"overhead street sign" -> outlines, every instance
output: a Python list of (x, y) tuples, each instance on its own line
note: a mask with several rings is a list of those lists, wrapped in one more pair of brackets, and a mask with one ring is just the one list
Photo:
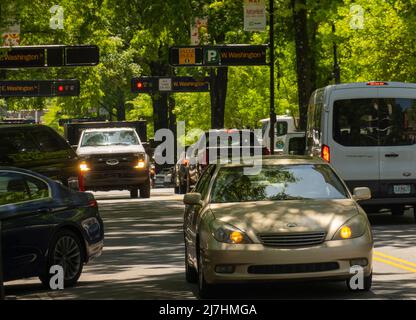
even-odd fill
[(132, 79), (131, 88), (133, 93), (144, 93), (167, 92), (209, 92), (209, 78), (198, 79), (191, 77), (141, 77)]
[(203, 48), (198, 46), (191, 46), (187, 47), (173, 47), (169, 48), (169, 61), (170, 65), (175, 66), (202, 66), (203, 62)]
[(71, 79), (73, 80), (55, 80), (21, 81), (0, 81), (0, 97), (45, 97), (68, 96), (78, 96), (80, 92), (80, 81)]
[(267, 64), (266, 59), (267, 50), (268, 46), (264, 45), (230, 45), (226, 46), (208, 46), (204, 47), (204, 64), (210, 66), (232, 66), (265, 65)]
[(62, 45), (54, 45), (50, 46), (30, 46), (8, 47), (0, 47), (0, 69), (29, 68), (57, 67), (72, 66), (93, 66), (99, 64), (99, 48), (94, 45), (64, 46)]
[(183, 67), (190, 66), (214, 66), (233, 66), (266, 65), (267, 45), (225, 45), (221, 46), (184, 47), (171, 47), (169, 53), (169, 60), (171, 65)]

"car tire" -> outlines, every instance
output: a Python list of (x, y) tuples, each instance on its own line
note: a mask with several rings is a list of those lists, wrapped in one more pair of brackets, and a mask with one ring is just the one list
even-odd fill
[[(55, 265), (61, 265), (64, 269), (64, 288), (75, 286), (78, 281), (80, 276), (81, 276), (85, 259), (85, 253), (81, 238), (70, 230), (61, 230), (52, 239), (48, 252), (46, 264), (46, 270), (39, 277), (42, 283), (45, 287), (50, 288), (50, 280), (54, 275), (50, 273), (50, 268)], [(71, 266), (70, 270), (67, 266)]]
[(136, 188), (134, 188), (130, 190), (130, 196), (133, 200), (134, 199), (138, 198), (138, 189)]
[(213, 298), (214, 296), (214, 285), (207, 283), (205, 279), (204, 272), (204, 266), (201, 249), (199, 249), (198, 260), (198, 273), (197, 271), (198, 277), (198, 289), (199, 297), (202, 299), (206, 299)]
[(185, 277), (187, 282), (190, 283), (197, 283), (198, 281), (198, 275), (197, 271), (194, 267), (189, 264), (188, 259), (188, 249), (186, 243), (185, 246)]
[(416, 224), (416, 206), (413, 206), (413, 213), (415, 221)]
[(351, 286), (350, 279), (346, 280), (346, 284), (348, 288), (351, 292), (366, 292), (370, 291), (370, 290), (372, 286), (372, 271), (369, 276), (365, 276), (364, 279), (364, 285), (362, 289), (353, 289)]
[(401, 206), (397, 206), (399, 207), (393, 207), (391, 210), (393, 216), (403, 216), (405, 211), (405, 207)]
[(147, 180), (146, 183), (140, 186), (140, 197), (143, 198), (150, 198), (151, 193), (150, 180)]
[(187, 188), (186, 183), (181, 183), (179, 187), (179, 194), (186, 194), (187, 192)]

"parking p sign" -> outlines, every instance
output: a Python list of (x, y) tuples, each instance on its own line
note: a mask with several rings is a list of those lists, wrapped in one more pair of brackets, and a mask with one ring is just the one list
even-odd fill
[(220, 53), (218, 49), (213, 48), (209, 48), (205, 50), (205, 63), (209, 65), (210, 64), (219, 64), (220, 60)]

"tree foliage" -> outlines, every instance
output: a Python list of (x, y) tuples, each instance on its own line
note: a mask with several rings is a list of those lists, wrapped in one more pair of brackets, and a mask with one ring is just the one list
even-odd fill
[[(81, 81), (81, 96), (73, 98), (35, 99), (7, 99), (8, 109), (48, 109), (46, 119), (49, 124), (57, 126), (57, 118), (105, 115), (113, 119), (124, 118), (131, 120), (141, 118), (148, 120), (150, 129), (173, 124), (176, 119), (185, 121), (188, 129), (195, 128), (208, 129), (211, 124), (211, 99), (208, 93), (173, 94), (170, 100), (167, 95), (139, 96), (130, 93), (130, 81), (132, 77), (144, 75), (190, 75), (201, 77), (209, 75), (209, 70), (201, 68), (172, 69), (168, 64), (168, 46), (189, 44), (191, 21), (196, 17), (207, 17), (209, 22), (203, 41), (210, 44), (235, 43), (268, 44), (268, 32), (250, 33), (243, 31), (243, 0), (135, 0), (127, 1), (105, 0), (62, 0), (58, 2), (64, 9), (64, 30), (53, 30), (49, 29), (50, 9), (57, 2), (49, 0), (6, 0), (1, 3), (0, 28), (11, 24), (13, 20), (19, 21), (21, 28), (21, 45), (50, 44), (97, 44), (100, 48), (101, 62), (97, 67), (12, 70), (6, 72), (7, 79), (39, 79), (76, 78)], [(278, 114), (298, 114), (299, 99), (297, 81), (303, 70), (297, 73), (295, 37), (295, 30), (292, 6), (294, 2), (306, 9), (306, 24), (310, 52), (308, 57), (311, 67), (309, 79), (312, 89), (334, 83), (333, 70), (333, 45), (337, 44), (342, 82), (377, 80), (415, 82), (416, 54), (415, 40), (416, 14), (414, 0), (319, 0), (294, 1), (290, 0), (275, 0), (276, 60), (276, 109)], [(256, 127), (259, 119), (268, 117), (269, 95), (268, 67), (230, 67), (228, 71), (228, 87), (225, 108), (225, 127)], [(351, 7), (358, 4), (363, 10), (363, 25), (358, 28), (351, 28), (354, 17)], [(5, 101), (0, 101), (0, 107), (5, 105)]]

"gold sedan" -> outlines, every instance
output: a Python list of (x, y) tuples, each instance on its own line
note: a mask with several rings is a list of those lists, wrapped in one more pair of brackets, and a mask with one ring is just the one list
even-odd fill
[[(222, 283), (300, 279), (323, 279), (346, 280), (348, 288), (360, 291), (370, 291), (372, 280), (372, 259), (373, 241), (371, 229), (366, 214), (356, 201), (372, 198), (369, 188), (356, 188), (352, 196), (346, 186), (330, 165), (320, 160), (307, 157), (267, 157), (263, 159), (261, 168), (254, 174), (248, 170), (253, 164), (228, 164), (210, 165), (201, 177), (192, 193), (186, 194), (184, 198), (185, 208), (184, 222), (186, 279), (190, 282), (198, 282), (201, 297), (213, 296), (215, 284)], [(352, 280), (361, 275), (362, 279), (354, 284)]]

